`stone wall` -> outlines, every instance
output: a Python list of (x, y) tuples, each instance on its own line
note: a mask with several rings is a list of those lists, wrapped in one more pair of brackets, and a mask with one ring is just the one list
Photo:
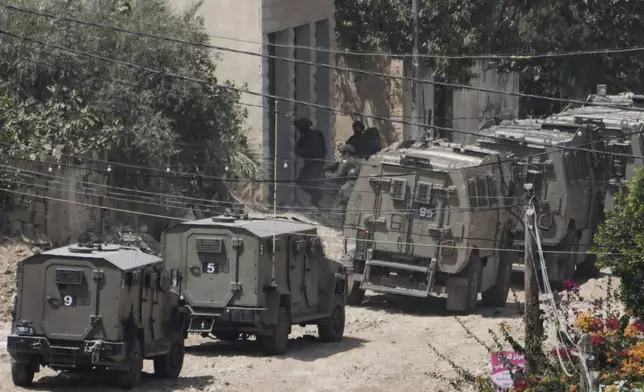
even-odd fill
[(100, 231), (101, 225), (107, 216), (97, 207), (104, 206), (106, 190), (104, 186), (106, 178), (94, 163), (84, 163), (75, 159), (70, 160), (62, 159), (60, 164), (11, 162), (10, 165), (21, 169), (16, 180), (21, 188), (14, 190), (25, 194), (14, 194), (16, 202), (6, 208), (2, 220), (2, 232), (6, 235), (22, 235), (31, 239), (45, 236), (54, 244), (64, 244), (77, 241), (80, 235), (89, 230)]

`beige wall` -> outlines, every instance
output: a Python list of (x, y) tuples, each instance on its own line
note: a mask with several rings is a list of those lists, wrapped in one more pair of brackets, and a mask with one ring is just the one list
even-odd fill
[[(403, 81), (368, 75), (347, 72), (335, 71), (335, 106), (347, 112), (359, 113), (398, 120), (403, 120), (402, 90), (403, 86)], [(356, 120), (362, 120), (368, 127), (373, 126), (379, 129), (383, 140), (386, 144), (390, 144), (400, 139), (402, 134), (402, 124), (389, 121), (385, 121), (362, 117), (355, 114), (336, 114), (336, 143), (343, 143), (352, 133), (352, 122)], [(345, 68), (355, 68), (371, 72), (384, 73), (394, 76), (403, 76), (402, 61), (379, 57), (336, 55), (337, 66)]]
[[(261, 53), (261, 43), (262, 39), (261, 28), (261, 15), (262, 9), (260, 0), (206, 0), (200, 10), (199, 15), (203, 17), (206, 30), (211, 36), (210, 41), (212, 45), (253, 52)], [(247, 84), (248, 91), (261, 92), (262, 57), (214, 50), (221, 58), (216, 62), (218, 79), (222, 82), (227, 79), (233, 81), (238, 85)], [(261, 142), (261, 119), (262, 111), (261, 107), (244, 106), (248, 111), (249, 116), (245, 126), (248, 131), (249, 141), (259, 149)], [(244, 93), (241, 99), (242, 103), (258, 106), (262, 105), (262, 98)], [(177, 10), (186, 10), (195, 0), (172, 0), (172, 3)], [(212, 36), (232, 38), (256, 42), (254, 43), (247, 43), (218, 38)]]
[[(455, 90), (453, 94), (454, 105), (453, 110), (453, 128), (468, 131), (477, 131), (486, 120), (496, 117), (507, 119), (516, 119), (519, 115), (519, 97), (511, 95), (468, 90)], [(496, 71), (495, 64), (487, 61), (480, 61), (472, 68), (478, 77), (471, 81), (470, 86), (509, 92), (519, 92), (519, 75), (515, 72), (506, 72), (500, 73)], [(462, 142), (467, 135), (455, 135), (454, 141)]]

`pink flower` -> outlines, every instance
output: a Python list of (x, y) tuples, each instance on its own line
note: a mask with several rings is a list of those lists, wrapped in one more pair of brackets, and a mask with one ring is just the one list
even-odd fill
[(572, 291), (576, 292), (579, 290), (580, 286), (575, 282), (569, 279), (566, 279), (563, 284), (565, 290), (568, 291)]

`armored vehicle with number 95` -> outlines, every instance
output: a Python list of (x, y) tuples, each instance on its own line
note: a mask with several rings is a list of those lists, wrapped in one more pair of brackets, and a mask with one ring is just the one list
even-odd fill
[(181, 292), (191, 319), (185, 333), (196, 333), (205, 337), (214, 336), (221, 340), (232, 340), (255, 335), (265, 353), (278, 355), (286, 352), (291, 325), (317, 324), (321, 341), (339, 341), (343, 338), (345, 318), (346, 271), (342, 264), (325, 257), (323, 245), (315, 226), (287, 217), (272, 219), (253, 218), (237, 215), (226, 215), (206, 219), (183, 222), (165, 231), (162, 242), (167, 265), (180, 271), (185, 278), (181, 283)]
[(372, 157), (362, 166), (349, 200), (344, 224), (345, 248), (344, 264), (353, 269), (348, 304), (362, 303), (365, 290), (408, 296), (422, 297), (447, 294), (447, 309), (471, 314), (477, 302), (478, 294), (482, 293), (483, 303), (495, 306), (504, 306), (509, 292), (512, 259), (508, 251), (511, 247), (516, 220), (511, 160), (506, 159), (509, 154), (500, 153), (474, 146), (460, 145), (435, 140), (417, 141), (410, 147), (380, 153)]
[(86, 372), (101, 369), (115, 372), (116, 380), (122, 388), (129, 389), (141, 384), (143, 359), (153, 359), (155, 373), (158, 377), (176, 379), (181, 372), (184, 354), (183, 328), (185, 323), (185, 308), (181, 305), (178, 290), (180, 278), (178, 271), (165, 269), (162, 259), (134, 247), (88, 243), (83, 243), (41, 252), (19, 262), (17, 268), (17, 294), (15, 298), (13, 327), (7, 345), (12, 361), (12, 376), (15, 386), (29, 386), (42, 365), (61, 371)]

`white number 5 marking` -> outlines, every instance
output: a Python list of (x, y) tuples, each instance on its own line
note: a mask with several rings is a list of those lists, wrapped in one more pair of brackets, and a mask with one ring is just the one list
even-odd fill
[(216, 269), (216, 267), (215, 263), (208, 263), (206, 269), (207, 273), (211, 273), (209, 274), (215, 273)]

